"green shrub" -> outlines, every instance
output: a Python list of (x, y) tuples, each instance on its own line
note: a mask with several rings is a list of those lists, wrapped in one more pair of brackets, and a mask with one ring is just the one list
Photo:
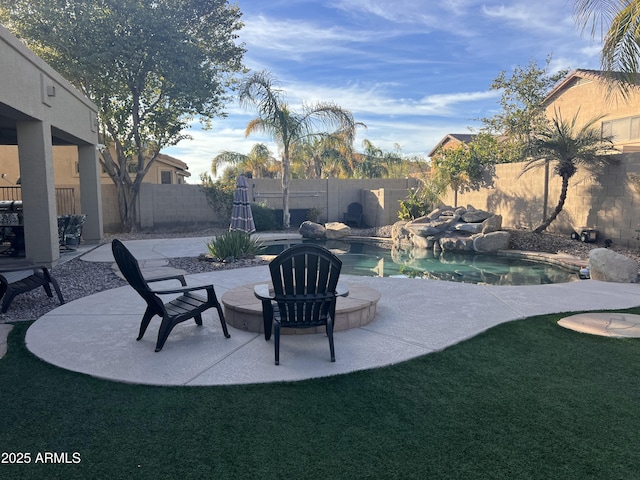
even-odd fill
[(440, 196), (443, 192), (444, 188), (441, 182), (431, 179), (422, 179), (422, 185), (416, 190), (410, 189), (406, 199), (399, 202), (400, 206), (398, 214), (400, 220), (405, 220), (409, 221), (428, 214), (440, 204)]
[(306, 220), (316, 223), (320, 223), (320, 219), (322, 215), (322, 210), (314, 207), (307, 210), (306, 216)]
[(260, 252), (264, 247), (258, 238), (251, 238), (251, 235), (246, 232), (237, 230), (227, 232), (217, 236), (208, 242), (207, 246), (210, 254), (222, 261), (235, 261), (244, 258), (249, 258)]
[(264, 204), (252, 203), (251, 208), (256, 231), (264, 231), (277, 230), (278, 228), (277, 223), (275, 219), (275, 215), (273, 210), (265, 205)]
[(216, 218), (218, 224), (228, 224), (230, 220), (232, 210), (235, 188), (235, 186), (230, 184), (226, 184), (219, 181), (214, 183), (209, 177), (209, 179), (201, 177), (203, 181), (201, 187), (205, 194), (209, 205), (215, 214)]

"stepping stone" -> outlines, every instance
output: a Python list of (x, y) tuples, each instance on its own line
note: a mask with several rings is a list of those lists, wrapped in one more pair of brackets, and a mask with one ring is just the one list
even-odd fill
[(610, 337), (627, 338), (640, 338), (640, 315), (611, 312), (606, 313), (589, 313), (579, 314), (564, 318), (558, 321), (558, 325), (578, 332)]

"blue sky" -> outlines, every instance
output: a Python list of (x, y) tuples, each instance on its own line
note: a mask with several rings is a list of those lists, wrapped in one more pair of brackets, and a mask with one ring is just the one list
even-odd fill
[[(542, 66), (547, 56), (552, 55), (551, 69), (599, 68), (600, 43), (581, 33), (573, 20), (572, 1), (558, 0), (315, 0), (237, 0), (245, 27), (239, 32), (247, 50), (243, 63), (253, 71), (268, 70), (279, 82), (293, 111), (303, 103), (333, 102), (353, 113), (356, 121), (365, 123), (368, 128), (359, 130), (355, 145), (360, 152), (363, 138), (386, 151), (399, 144), (403, 154), (425, 156), (447, 133), (469, 133), (469, 127), (480, 127), (477, 118), (493, 115), (497, 110), (500, 93), (489, 89), (491, 82), (504, 69), (509, 75), (516, 66), (526, 66), (532, 60)], [(214, 120), (212, 130), (202, 131), (195, 126), (187, 132), (195, 138), (163, 151), (186, 162), (192, 174), (191, 183), (198, 183), (200, 173), (209, 170), (212, 157), (225, 150), (247, 153), (256, 142), (266, 142), (276, 155), (278, 149), (268, 138), (256, 136), (244, 137), (244, 128), (257, 112), (244, 110), (234, 101), (227, 106), (228, 118)]]

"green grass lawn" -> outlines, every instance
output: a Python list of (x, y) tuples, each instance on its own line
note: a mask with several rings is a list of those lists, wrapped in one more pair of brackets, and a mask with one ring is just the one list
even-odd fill
[[(109, 382), (62, 370), (38, 360), (23, 347), (27, 324), (17, 324), (10, 335), (7, 356), (0, 361), (0, 442), (4, 462), (10, 452), (30, 452), (32, 463), (19, 465), (0, 464), (0, 478), (66, 479), (109, 478), (280, 479), (632, 479), (640, 476), (640, 340), (603, 338), (569, 331), (555, 325), (561, 315), (547, 315), (504, 324), (468, 341), (439, 352), (395, 366), (304, 382), (223, 387), (150, 387)], [(38, 455), (48, 452), (79, 454), (77, 464), (34, 463)]]

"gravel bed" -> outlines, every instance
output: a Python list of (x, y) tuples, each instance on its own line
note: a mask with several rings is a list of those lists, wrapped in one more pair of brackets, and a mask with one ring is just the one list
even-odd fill
[[(77, 258), (52, 268), (52, 273), (59, 282), (64, 297), (67, 302), (105, 290), (127, 285), (125, 281), (121, 279), (113, 272), (111, 263), (86, 262)], [(566, 253), (586, 260), (591, 249), (604, 246), (600, 244), (578, 242), (567, 236), (548, 233), (536, 234), (523, 230), (508, 230), (511, 234), (511, 249), (552, 253)], [(0, 314), (0, 323), (7, 323), (16, 321), (33, 320), (59, 306), (57, 297), (48, 298), (41, 287), (30, 292), (16, 296), (7, 313)], [(196, 258), (177, 258), (168, 260), (170, 265), (192, 274), (254, 266), (268, 263), (260, 259), (241, 260), (235, 263), (223, 263), (206, 261)], [(105, 237), (105, 244), (117, 237), (123, 240), (213, 236), (227, 229), (214, 229), (169, 233), (143, 233), (110, 235)], [(362, 236), (390, 237), (391, 226), (367, 229), (352, 229), (352, 235)], [(614, 244), (611, 249), (640, 262), (640, 250), (619, 247)]]

